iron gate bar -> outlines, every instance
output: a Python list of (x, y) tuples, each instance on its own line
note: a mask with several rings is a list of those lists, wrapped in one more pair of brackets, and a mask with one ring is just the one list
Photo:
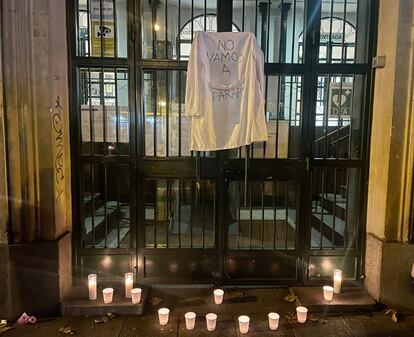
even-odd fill
[[(347, 60), (347, 55), (345, 54), (344, 56), (344, 50), (346, 54), (347, 49), (348, 48), (344, 47), (345, 43), (345, 28), (347, 20), (346, 21), (347, 17), (346, 13), (347, 9), (347, 0), (344, 0), (344, 7), (343, 12), (344, 10), (342, 33), (342, 46), (341, 63), (342, 63)], [(355, 49), (354, 52), (355, 54)], [(355, 56), (354, 59), (355, 61)]]

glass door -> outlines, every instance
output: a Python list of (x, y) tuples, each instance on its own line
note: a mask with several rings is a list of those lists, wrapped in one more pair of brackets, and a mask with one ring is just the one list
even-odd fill
[[(320, 282), (330, 277), (333, 268), (341, 268), (346, 281), (357, 281), (361, 272), (362, 260), (370, 112), (371, 72), (370, 64), (375, 38), (376, 2), (369, 0), (172, 0), (150, 1), (128, 0), (77, 0), (69, 4), (69, 34), (77, 38), (70, 40), (70, 61), (71, 129), (74, 229), (73, 233), (75, 273), (83, 279), (89, 272), (98, 272), (103, 280), (122, 280), (124, 273), (133, 270), (142, 283), (291, 284)], [(184, 103), (187, 65), (193, 38), (198, 31), (241, 31), (254, 33), (265, 57), (265, 114), (269, 136), (268, 141), (233, 150), (195, 153), (189, 150), (190, 118), (186, 116)]]

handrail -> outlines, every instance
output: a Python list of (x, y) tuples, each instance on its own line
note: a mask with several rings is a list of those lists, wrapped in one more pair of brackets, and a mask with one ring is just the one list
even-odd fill
[(346, 125), (334, 130), (327, 134), (322, 136), (315, 140), (315, 144), (323, 140), (324, 139), (329, 137), (335, 134), (336, 133), (341, 131), (346, 128), (349, 128), (350, 125)]

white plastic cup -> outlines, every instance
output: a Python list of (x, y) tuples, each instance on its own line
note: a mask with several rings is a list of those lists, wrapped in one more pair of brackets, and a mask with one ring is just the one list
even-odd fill
[(159, 321), (160, 325), (167, 325), (168, 323), (169, 318), (169, 314), (170, 310), (167, 308), (160, 308), (158, 311)]
[(214, 296), (215, 304), (219, 305), (222, 304), (224, 295), (224, 291), (221, 289), (217, 289), (215, 290), (214, 291)]
[(137, 304), (140, 303), (141, 299), (142, 289), (140, 288), (133, 288), (131, 291), (132, 302), (133, 304)]
[(249, 325), (250, 319), (248, 316), (244, 315), (238, 317), (239, 327), (240, 332), (241, 334), (245, 334), (248, 333), (249, 329)]
[(272, 330), (276, 330), (278, 329), (280, 316), (278, 313), (272, 312), (268, 314), (269, 324), (269, 328)]
[(334, 292), (334, 288), (330, 286), (323, 286), (324, 300), (328, 302), (332, 301)]
[(209, 331), (214, 331), (216, 328), (217, 319), (217, 315), (213, 313), (209, 313), (205, 316), (206, 318), (206, 323), (208, 332)]
[(306, 307), (300, 306), (296, 308), (297, 316), (297, 321), (300, 323), (305, 323), (307, 319), (307, 317), (308, 309)]
[(107, 304), (108, 304), (112, 303), (113, 299), (114, 288), (106, 288), (102, 290), (104, 303)]
[(195, 327), (196, 318), (196, 314), (193, 312), (188, 312), (184, 314), (185, 318), (185, 321), (187, 330), (193, 330)]

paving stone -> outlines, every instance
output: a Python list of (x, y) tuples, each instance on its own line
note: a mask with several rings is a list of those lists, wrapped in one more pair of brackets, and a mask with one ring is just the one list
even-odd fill
[(75, 337), (110, 337), (119, 336), (119, 334), (125, 321), (125, 316), (119, 316), (112, 319), (105, 323), (95, 323), (94, 320), (102, 317), (72, 317), (68, 323), (68, 324), (75, 332)]
[(326, 321), (319, 320), (318, 322), (314, 322), (309, 320), (303, 324), (296, 322), (290, 322), (294, 336), (297, 337), (353, 337), (353, 336), (350, 330), (341, 318), (341, 317), (336, 316), (334, 317), (326, 317)]
[(216, 330), (212, 331), (208, 331), (206, 326), (206, 322), (205, 315), (197, 314), (196, 321), (196, 325), (194, 330), (187, 330), (185, 324), (185, 320), (184, 316), (180, 317), (179, 337), (232, 337), (236, 337), (235, 325), (231, 314), (218, 314)]
[(19, 325), (15, 324), (12, 329), (2, 335), (2, 337), (53, 337), (57, 336), (59, 337), (64, 336), (58, 332), (60, 327), (66, 327), (70, 319), (71, 318), (65, 317), (49, 320), (44, 320), (32, 325), (33, 324), (25, 325)]
[(239, 330), (238, 323), (238, 315), (234, 315), (234, 320), (236, 328), (237, 337), (290, 337), (294, 336), (290, 326), (286, 318), (282, 316), (280, 317), (279, 326), (278, 330), (274, 331), (269, 328), (267, 312), (262, 314), (257, 314), (249, 315), (250, 318), (249, 331), (247, 334), (241, 334)]
[(413, 331), (414, 333), (414, 313), (407, 313), (404, 315), (404, 319), (401, 323), (401, 327), (402, 325), (403, 329), (405, 329), (409, 331)]
[[(177, 315), (171, 312), (170, 313), (168, 325), (162, 326), (159, 324), (158, 315), (156, 314), (150, 314), (143, 316), (131, 316), (127, 317), (121, 331), (119, 335), (121, 337), (160, 337), (158, 336), (176, 337), (178, 333), (179, 320)], [(113, 337), (118, 337), (119, 336), (114, 334)]]
[(147, 307), (150, 312), (155, 312), (153, 307), (150, 303), (152, 298), (162, 299), (161, 305), (169, 308), (178, 314), (183, 314), (188, 311), (193, 311), (201, 314), (205, 314), (209, 312), (243, 314), (264, 313), (274, 311), (278, 312), (282, 315), (294, 310), (295, 304), (284, 301), (284, 297), (289, 294), (288, 288), (268, 289), (225, 289), (224, 301), (220, 306), (214, 303), (213, 289), (154, 289), (151, 293)]
[(395, 323), (388, 317), (387, 317), (382, 313), (376, 313), (370, 317), (370, 316), (359, 315), (359, 316), (354, 315), (350, 316), (342, 316), (345, 322), (352, 332), (355, 337), (369, 337), (373, 336), (378, 337), (414, 337), (414, 331), (405, 327), (405, 326), (400, 323)]

